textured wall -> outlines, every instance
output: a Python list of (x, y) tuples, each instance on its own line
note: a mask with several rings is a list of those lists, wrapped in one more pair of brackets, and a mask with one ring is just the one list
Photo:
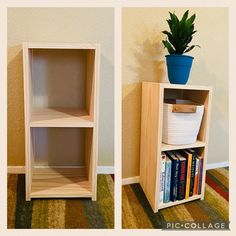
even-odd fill
[[(123, 95), (122, 108), (122, 136), (123, 140), (122, 147), (122, 171), (123, 178), (125, 178), (139, 175), (139, 155), (140, 139), (141, 81), (168, 82), (167, 78), (165, 61), (164, 56), (167, 52), (163, 48), (161, 41), (162, 38), (161, 31), (167, 29), (167, 25), (166, 20), (169, 16), (168, 11), (175, 11), (177, 15), (182, 15), (186, 9), (176, 8), (125, 8), (122, 12), (122, 72), (123, 86), (122, 97)], [(197, 15), (195, 26), (198, 31), (192, 43), (201, 45), (201, 49), (196, 48), (188, 54), (195, 56), (189, 82), (190, 84), (213, 86), (214, 87), (210, 132), (208, 163), (214, 163), (228, 161), (228, 10), (225, 8), (190, 8), (190, 14), (196, 13)]]
[(101, 48), (100, 100), (99, 142), (98, 165), (112, 166), (114, 162), (113, 158), (114, 154), (114, 74), (114, 44), (114, 12), (112, 8), (19, 8), (8, 8), (8, 165), (24, 165), (24, 130), (23, 85), (22, 56), (22, 42), (32, 41), (33, 42), (67, 42), (90, 43), (101, 43)]

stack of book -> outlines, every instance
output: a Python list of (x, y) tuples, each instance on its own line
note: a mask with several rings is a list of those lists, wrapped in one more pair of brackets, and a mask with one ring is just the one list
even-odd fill
[(182, 149), (184, 150), (162, 152), (161, 168), (160, 177), (160, 192), (159, 203), (168, 203), (169, 201), (173, 201), (186, 199), (192, 196), (201, 194), (202, 179), (203, 165), (203, 157), (197, 155), (196, 151), (192, 149)]

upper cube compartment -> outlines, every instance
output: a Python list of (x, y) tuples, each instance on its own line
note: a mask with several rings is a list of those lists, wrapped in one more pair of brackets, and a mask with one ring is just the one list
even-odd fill
[(96, 46), (78, 46), (59, 45), (44, 44), (40, 45), (25, 44), (24, 49), (24, 58), (27, 62), (27, 73), (29, 84), (29, 88), (28, 94), (30, 103), (29, 106), (31, 113), (31, 127), (60, 126), (75, 125), (79, 123), (85, 127), (92, 127), (94, 118), (94, 93), (96, 69)]

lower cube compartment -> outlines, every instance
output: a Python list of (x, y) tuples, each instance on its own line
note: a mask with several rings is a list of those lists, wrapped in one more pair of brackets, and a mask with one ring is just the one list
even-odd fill
[(77, 197), (92, 197), (93, 174), (93, 153), (92, 149), (93, 139), (93, 128), (31, 128), (32, 152), (31, 187), (30, 198), (62, 198), (66, 197), (70, 198)]

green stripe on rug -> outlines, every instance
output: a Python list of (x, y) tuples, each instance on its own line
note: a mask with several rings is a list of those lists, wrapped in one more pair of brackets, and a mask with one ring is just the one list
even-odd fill
[(191, 214), (188, 210), (184, 204), (177, 205), (177, 206), (166, 208), (159, 211), (163, 214), (165, 220), (168, 222), (188, 221), (193, 221), (193, 218)]
[(32, 217), (31, 228), (37, 229), (41, 229), (48, 228), (50, 223), (49, 223), (47, 218), (48, 214), (48, 199), (32, 199), (31, 202), (33, 203), (32, 210)]
[(92, 201), (89, 199), (83, 199), (82, 202), (84, 207), (84, 211), (89, 225), (88, 224), (88, 228), (101, 229), (108, 228), (106, 224), (102, 214), (99, 206), (97, 202), (96, 201)]
[(7, 213), (8, 211), (7, 220), (7, 225), (9, 229), (15, 228), (15, 214), (16, 204), (16, 200), (17, 194), (16, 196), (17, 190), (16, 192), (17, 186), (17, 181), (18, 179), (16, 174), (11, 174), (9, 175), (8, 176), (8, 184), (7, 203)]
[(220, 222), (224, 221), (223, 217), (220, 216), (211, 206), (206, 203), (206, 201), (202, 200), (200, 201), (198, 201), (198, 206), (202, 209), (204, 210), (205, 214), (207, 214), (210, 219), (210, 221), (215, 222)]
[(16, 209), (15, 224), (15, 228), (31, 228), (31, 224), (32, 208), (32, 201), (25, 202), (25, 175), (21, 175), (23, 174), (19, 175), (18, 174), (17, 189), (17, 194)]
[(132, 217), (133, 217), (134, 223), (136, 227), (135, 228), (145, 229), (146, 228), (152, 228), (152, 225), (146, 213), (142, 207), (141, 207), (139, 202), (130, 185), (125, 185), (127, 186), (124, 186), (125, 197), (127, 198), (130, 204)]
[(205, 197), (204, 199), (208, 205), (212, 205), (211, 206), (223, 219), (227, 221), (228, 220), (229, 208), (228, 202), (224, 198), (208, 185), (206, 183), (205, 188)]
[[(130, 203), (125, 190), (126, 186), (129, 186), (130, 188), (130, 185), (126, 185), (122, 187), (122, 228), (134, 229), (138, 228), (136, 220), (136, 218), (134, 217), (131, 205), (133, 203)], [(152, 228), (152, 227), (153, 226), (149, 227)], [(148, 220), (150, 223), (149, 219)]]
[(194, 221), (198, 221), (201, 222), (199, 221), (209, 222), (211, 220), (209, 216), (204, 212), (202, 208), (199, 207), (198, 202), (202, 200), (195, 200), (197, 201), (189, 202), (184, 204), (186, 208), (191, 215)]
[(106, 179), (106, 176), (104, 175), (99, 174), (98, 176), (97, 183), (98, 184), (97, 189), (97, 202), (99, 206), (100, 210), (102, 214), (107, 227), (108, 228), (114, 228), (114, 198), (111, 194), (109, 190), (108, 183)]
[(137, 198), (144, 209), (151, 223), (154, 228), (163, 228), (163, 222), (165, 222), (165, 220), (161, 212), (159, 211), (158, 213), (154, 213), (143, 191), (140, 185), (141, 184), (132, 184), (131, 186), (133, 190), (137, 197)]
[(48, 215), (47, 216), (48, 224), (48, 228), (55, 229), (61, 229), (65, 228), (65, 219), (66, 205), (66, 201), (61, 199), (49, 199), (48, 202), (48, 207), (47, 211)]

